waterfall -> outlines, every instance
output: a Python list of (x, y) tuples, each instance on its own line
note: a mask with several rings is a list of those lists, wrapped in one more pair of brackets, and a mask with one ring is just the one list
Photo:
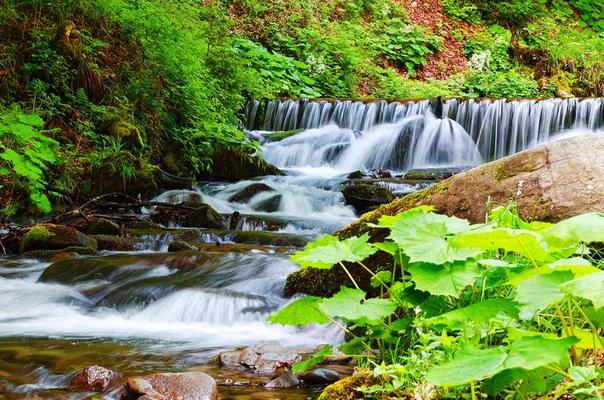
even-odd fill
[(340, 173), (363, 169), (386, 169), (403, 171), (408, 169), (436, 166), (470, 166), (510, 155), (570, 131), (597, 131), (604, 128), (604, 98), (569, 99), (553, 98), (538, 100), (495, 100), (487, 99), (477, 100), (441, 99), (398, 102), (388, 102), (384, 100), (366, 102), (346, 100), (327, 101), (293, 100), (251, 101), (246, 108), (246, 126), (251, 135), (262, 140), (267, 132), (300, 130), (299, 133), (277, 142), (264, 141), (264, 158), (280, 167), (294, 169), (328, 167)]

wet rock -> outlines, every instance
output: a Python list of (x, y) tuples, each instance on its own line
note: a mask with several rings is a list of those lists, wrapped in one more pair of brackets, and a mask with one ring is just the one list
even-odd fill
[(219, 396), (215, 380), (210, 376), (201, 372), (185, 372), (183, 373), (162, 373), (130, 378), (126, 381), (125, 388), (125, 393), (122, 398), (127, 400), (134, 399), (173, 400), (218, 400)]
[(220, 364), (224, 368), (231, 368), (236, 369), (245, 368), (250, 370), (255, 373), (265, 375), (273, 375), (277, 372), (290, 368), (293, 363), (300, 361), (303, 357), (312, 353), (313, 349), (288, 349), (276, 342), (270, 341), (268, 342), (261, 342), (254, 346), (247, 347), (240, 350), (224, 352), (219, 355)]
[(265, 192), (274, 191), (271, 187), (264, 183), (258, 182), (259, 183), (254, 183), (247, 186), (239, 192), (229, 198), (229, 201), (233, 202), (244, 203), (248, 201), (257, 194)]
[(171, 174), (161, 169), (157, 169), (157, 171), (154, 176), (159, 188), (166, 190), (172, 190), (183, 189), (188, 190), (192, 189), (194, 183), (194, 179), (190, 177), (186, 177), (178, 176)]
[(33, 227), (24, 235), (20, 248), (21, 253), (36, 251), (53, 251), (57, 250), (74, 252), (82, 254), (95, 254), (97, 250), (97, 242), (92, 238), (80, 232), (72, 227), (50, 224), (41, 224)]
[(349, 174), (347, 178), (352, 180), (369, 179), (378, 179), (391, 178), (392, 176), (389, 171), (377, 169), (378, 170), (364, 171), (355, 171)]
[(282, 198), (282, 194), (277, 194), (262, 201), (255, 205), (254, 207), (256, 211), (269, 212), (274, 212), (278, 211), (281, 203)]
[(161, 230), (162, 226), (161, 225), (150, 220), (139, 220), (137, 221), (127, 222), (125, 226), (129, 229), (136, 229)]
[(265, 385), (266, 388), (274, 389), (279, 388), (290, 388), (298, 386), (301, 383), (297, 376), (290, 371), (284, 371), (280, 376), (272, 380)]
[(351, 173), (346, 177), (349, 179), (362, 179), (366, 177), (366, 176), (363, 172), (359, 170), (360, 171), (355, 171)]
[(349, 184), (351, 185), (346, 185), (342, 191), (347, 204), (352, 205), (358, 213), (362, 214), (380, 205), (388, 203), (394, 200), (394, 197), (390, 190), (373, 185), (359, 184)]
[(117, 251), (136, 251), (138, 248), (137, 243), (138, 241), (134, 239), (108, 235), (95, 235), (91, 236), (97, 241), (98, 250)]
[(327, 384), (335, 382), (342, 378), (342, 375), (336, 371), (332, 369), (326, 368), (317, 368), (303, 374), (301, 377), (306, 384), (313, 385)]
[(437, 168), (431, 168), (417, 169), (411, 170), (404, 174), (404, 179), (408, 180), (437, 181), (443, 180), (451, 177), (452, 176), (472, 168), (467, 166), (465, 167), (459, 167)]
[(224, 221), (221, 215), (214, 210), (213, 208), (206, 204), (201, 204), (186, 208), (175, 208), (159, 206), (151, 217), (153, 222), (165, 225), (174, 224), (180, 225), (184, 227), (195, 227), (215, 229), (222, 229), (224, 226)]
[(104, 392), (109, 388), (115, 376), (114, 372), (101, 366), (95, 365), (84, 368), (76, 373), (76, 374), (69, 383), (69, 389), (73, 391), (81, 391)]
[(120, 226), (116, 223), (112, 221), (102, 218), (96, 218), (92, 221), (91, 221), (85, 231), (88, 235), (121, 235), (121, 230)]
[(194, 250), (197, 248), (196, 247), (190, 244), (185, 241), (179, 240), (174, 240), (169, 244), (168, 248), (168, 252), (173, 252), (190, 250)]

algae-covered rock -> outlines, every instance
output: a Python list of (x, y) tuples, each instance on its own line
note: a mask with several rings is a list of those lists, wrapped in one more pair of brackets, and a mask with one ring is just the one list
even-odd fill
[(346, 185), (342, 191), (347, 204), (352, 205), (358, 213), (364, 213), (382, 204), (388, 203), (394, 200), (394, 197), (391, 191), (385, 188), (373, 185), (363, 184), (349, 184), (351, 185)]
[(159, 206), (151, 217), (153, 222), (165, 225), (175, 224), (185, 227), (190, 227), (216, 229), (224, 229), (225, 221), (222, 216), (209, 205), (202, 203), (193, 207), (179, 208), (164, 207)]
[(317, 400), (349, 400), (364, 399), (363, 394), (356, 389), (365, 386), (370, 386), (377, 383), (377, 379), (367, 374), (357, 374), (352, 376), (342, 379), (326, 387)]
[(21, 253), (37, 251), (69, 251), (84, 254), (94, 254), (97, 250), (97, 245), (96, 240), (80, 232), (73, 227), (50, 224), (41, 224), (33, 227), (26, 233), (22, 240), (20, 248)]

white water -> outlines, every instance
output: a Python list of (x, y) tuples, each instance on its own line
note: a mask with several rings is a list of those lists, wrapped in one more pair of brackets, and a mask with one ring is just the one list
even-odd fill
[[(228, 349), (243, 345), (251, 345), (263, 340), (276, 340), (285, 345), (313, 345), (341, 340), (341, 336), (331, 328), (313, 327), (303, 329), (287, 328), (266, 323), (266, 317), (288, 301), (280, 296), (285, 277), (296, 268), (284, 256), (248, 253), (244, 254), (226, 254), (208, 271), (186, 272), (170, 269), (161, 264), (144, 266), (149, 272), (131, 279), (120, 279), (112, 292), (118, 292), (138, 284), (150, 290), (162, 286), (162, 278), (168, 286), (181, 274), (200, 275), (199, 284), (192, 288), (175, 288), (157, 300), (149, 303), (137, 302), (123, 306), (106, 306), (82, 294), (108, 284), (106, 280), (69, 284), (39, 282), (38, 278), (48, 264), (26, 259), (5, 269), (1, 260), (0, 290), (0, 336), (14, 336), (133, 339), (159, 340), (163, 344), (157, 348), (167, 352), (185, 348), (208, 349)], [(131, 264), (127, 263), (119, 269), (123, 272), (138, 262), (135, 255)], [(145, 287), (145, 279), (160, 278), (150, 282)]]
[[(262, 110), (260, 102), (251, 102), (247, 109), (248, 120), (247, 125), (251, 135), (265, 141), (263, 157), (279, 167), (298, 170), (328, 167), (333, 175), (360, 170), (386, 169), (400, 172), (415, 168), (468, 166), (503, 157), (533, 146), (569, 132), (595, 132), (604, 129), (604, 99), (499, 100), (447, 100), (441, 103), (425, 100), (417, 102), (411, 101), (405, 103), (380, 101), (367, 103), (346, 101), (272, 101), (266, 103), (262, 126), (258, 122)], [(277, 142), (264, 139), (268, 132), (300, 129), (299, 133)]]

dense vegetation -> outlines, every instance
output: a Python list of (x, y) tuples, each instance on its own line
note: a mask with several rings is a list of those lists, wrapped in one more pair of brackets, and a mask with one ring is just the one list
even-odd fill
[[(293, 302), (270, 317), (272, 322), (290, 325), (333, 323), (345, 331), (349, 340), (339, 349), (358, 358), (360, 366), (373, 372), (372, 384), (358, 383), (359, 398), (370, 399), (401, 398), (493, 398), (508, 399), (547, 398), (602, 399), (604, 372), (598, 368), (598, 355), (604, 347), (601, 331), (604, 327), (604, 272), (600, 253), (590, 243), (604, 241), (604, 214), (585, 214), (553, 224), (538, 222), (527, 223), (519, 218), (513, 207), (494, 209), (485, 224), (472, 225), (466, 220), (434, 214), (429, 207), (419, 207), (394, 216), (382, 216), (375, 228), (390, 232), (383, 242), (368, 243), (368, 235), (340, 240), (333, 236), (324, 236), (293, 256), (292, 260), (305, 268), (346, 268), (351, 263), (358, 263), (370, 273), (372, 286), (383, 293), (376, 298), (369, 298), (350, 274), (350, 282), (330, 298), (308, 296)], [(389, 253), (394, 261), (392, 268), (379, 268), (376, 273), (363, 264), (364, 260), (378, 251)], [(331, 349), (327, 347), (310, 359), (294, 367), (300, 371), (320, 361)]]
[[(302, 0), (170, 1), (148, 0), (0, 0), (0, 133), (3, 145), (2, 194), (4, 215), (16, 214), (19, 196), (28, 195), (39, 211), (48, 212), (50, 204), (74, 201), (101, 192), (127, 189), (135, 194), (149, 192), (158, 167), (177, 175), (206, 176), (217, 148), (237, 149), (244, 157), (257, 151), (237, 127), (241, 122), (241, 111), (248, 97), (365, 97), (408, 98), (443, 96), (535, 97), (559, 94), (585, 96), (603, 94), (604, 24), (599, 0), (552, 1), (538, 0), (485, 1), (449, 0), (402, 1), (386, 0)], [(36, 164), (35, 174), (22, 174), (24, 162)], [(26, 150), (19, 150), (28, 137), (36, 137)]]

